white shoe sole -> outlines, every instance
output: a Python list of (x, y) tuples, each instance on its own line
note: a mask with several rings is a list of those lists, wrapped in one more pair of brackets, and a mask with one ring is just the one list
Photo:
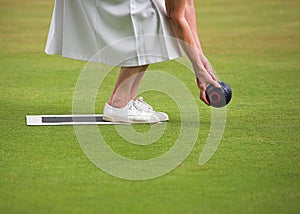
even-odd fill
[(132, 124), (153, 124), (160, 123), (160, 121), (148, 121), (136, 120), (132, 120), (125, 118), (118, 117), (106, 116), (104, 114), (103, 119), (104, 121), (115, 122), (127, 123)]

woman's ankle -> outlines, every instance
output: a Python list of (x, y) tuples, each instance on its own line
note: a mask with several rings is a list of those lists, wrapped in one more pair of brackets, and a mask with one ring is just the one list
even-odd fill
[(128, 104), (131, 99), (129, 98), (112, 98), (114, 99), (110, 99), (107, 103), (111, 106), (115, 108), (121, 108), (125, 107)]

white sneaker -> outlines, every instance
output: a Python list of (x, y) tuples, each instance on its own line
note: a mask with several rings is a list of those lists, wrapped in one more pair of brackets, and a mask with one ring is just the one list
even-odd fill
[(156, 114), (152, 113), (154, 112), (145, 111), (138, 107), (135, 101), (131, 100), (125, 107), (121, 108), (117, 108), (113, 107), (106, 103), (104, 109), (104, 113), (103, 120), (108, 121), (115, 122), (136, 123), (156, 123), (160, 122), (160, 121)]
[(147, 103), (143, 101), (143, 97), (139, 97), (139, 98), (135, 100), (136, 105), (141, 109), (145, 111), (153, 114), (162, 122), (168, 121), (169, 119), (168, 114), (167, 114), (163, 112), (157, 112), (153, 110), (152, 106)]

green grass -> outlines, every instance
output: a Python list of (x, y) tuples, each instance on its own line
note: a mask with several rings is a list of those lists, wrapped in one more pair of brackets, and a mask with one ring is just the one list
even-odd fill
[[(201, 118), (201, 129), (195, 147), (187, 159), (178, 167), (168, 174), (155, 179), (143, 181), (128, 181), (108, 175), (90, 162), (81, 149), (71, 126), (57, 127), (26, 127), (25, 122), (25, 114), (68, 114), (72, 112), (72, 98), (77, 79), (85, 63), (56, 56), (46, 56), (43, 52), (53, 5), (53, 1), (39, 0), (26, 1), (16, 0), (0, 0), (1, 46), (0, 52), (1, 66), (1, 92), (0, 102), (1, 106), (0, 177), (0, 213), (300, 213), (300, 147), (299, 143), (300, 135), (300, 89), (299, 85), (300, 75), (300, 20), (300, 3), (295, 0), (267, 0), (263, 1), (229, 0), (196, 1), (199, 30), (204, 50), (217, 71), (220, 78), (231, 85), (234, 97), (227, 109), (227, 126), (221, 144), (211, 160), (204, 166), (198, 166), (198, 160), (208, 134), (210, 122), (210, 110), (198, 101)], [(129, 157), (138, 159), (154, 157), (166, 151), (174, 144), (180, 125), (177, 109), (173, 101), (164, 95), (156, 92), (148, 92), (143, 95), (155, 108), (167, 111), (173, 120), (169, 122), (163, 139), (149, 147), (134, 146), (125, 142), (117, 135), (112, 127), (99, 127), (115, 150)], [(168, 62), (151, 66), (152, 69), (165, 70), (175, 75), (188, 85), (194, 96), (199, 95), (191, 74), (184, 73), (172, 63)], [(100, 113), (118, 73), (113, 71), (106, 80), (107, 86), (98, 96), (96, 109)], [(134, 126), (141, 133), (149, 131), (148, 125)]]

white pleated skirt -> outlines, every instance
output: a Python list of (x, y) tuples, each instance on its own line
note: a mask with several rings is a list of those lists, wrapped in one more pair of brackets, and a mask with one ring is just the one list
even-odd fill
[(181, 53), (178, 42), (173, 36), (168, 20), (166, 18), (166, 12), (164, 4), (164, 0), (55, 0), (55, 4), (49, 31), (45, 52), (48, 54), (58, 54), (68, 58), (89, 61), (118, 66), (136, 66), (156, 63), (181, 57)]

